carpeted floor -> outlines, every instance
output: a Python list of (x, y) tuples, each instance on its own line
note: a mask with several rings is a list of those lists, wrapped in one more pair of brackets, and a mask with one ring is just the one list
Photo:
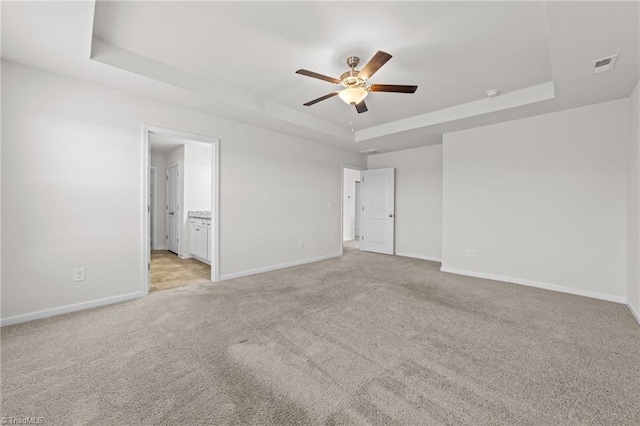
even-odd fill
[(346, 251), (350, 251), (359, 250), (359, 237), (355, 237), (357, 238), (352, 240), (343, 241), (343, 250)]
[(199, 284), (153, 293), (144, 299), (2, 328), (1, 416), (41, 416), (46, 424), (143, 425), (309, 424), (450, 425), (640, 425), (640, 329), (624, 305), (521, 286), (440, 273), (437, 263), (347, 250), (341, 258), (213, 284)]

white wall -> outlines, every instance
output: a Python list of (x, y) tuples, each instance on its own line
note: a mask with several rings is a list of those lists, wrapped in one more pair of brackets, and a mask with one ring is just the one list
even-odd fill
[(629, 100), (629, 144), (628, 209), (628, 268), (627, 301), (640, 324), (640, 120), (640, 82), (635, 87)]
[(210, 211), (212, 207), (211, 193), (212, 194), (211, 182), (212, 164), (212, 145), (205, 143), (194, 143), (185, 144), (185, 211)]
[(181, 172), (180, 176), (181, 186), (184, 180), (184, 177), (182, 172), (184, 167), (185, 153), (185, 146), (181, 145), (166, 154), (166, 166), (169, 167), (173, 166), (177, 164), (180, 165), (180, 172)]
[(396, 254), (400, 255), (440, 261), (441, 257), (442, 237), (442, 145), (429, 146), (389, 153), (379, 154), (368, 157), (368, 169), (396, 167), (395, 189), (396, 193), (395, 216), (395, 242)]
[(166, 203), (165, 199), (166, 195), (166, 183), (165, 179), (166, 171), (166, 155), (164, 154), (152, 152), (150, 158), (150, 165), (156, 167), (157, 171), (156, 203), (156, 238), (153, 249), (160, 250), (166, 248), (165, 243), (166, 227), (165, 229), (166, 218), (165, 207)]
[[(551, 286), (561, 290), (624, 302), (626, 294), (627, 196), (628, 98), (444, 135), (443, 269), (501, 278), (508, 281)], [(478, 251), (478, 258), (464, 256), (466, 248)]]
[(355, 208), (356, 204), (355, 193), (355, 182), (360, 179), (360, 171), (358, 170), (344, 168), (343, 193), (343, 240), (346, 241), (355, 239)]
[[(359, 154), (262, 129), (3, 61), (2, 66), (2, 253), (2, 318), (4, 324), (140, 295), (144, 262), (142, 218), (146, 210), (142, 177), (142, 123), (219, 138), (221, 142), (220, 269), (223, 277), (336, 255), (340, 252), (341, 213), (339, 208), (327, 209), (329, 201), (339, 206), (341, 190), (341, 163), (365, 166), (365, 158)], [(72, 283), (72, 269), (86, 267), (86, 281)], [(300, 239), (305, 241), (305, 249), (297, 249)]]
[(182, 235), (180, 242), (181, 252), (186, 255), (190, 255), (190, 221), (188, 215), (188, 211), (212, 211), (212, 205), (211, 198), (212, 190), (211, 186), (212, 160), (212, 144), (193, 142), (184, 145), (184, 167), (183, 210)]

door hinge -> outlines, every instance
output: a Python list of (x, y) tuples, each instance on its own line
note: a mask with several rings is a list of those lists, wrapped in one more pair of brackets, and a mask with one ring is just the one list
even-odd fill
[(149, 272), (151, 268), (150, 266), (150, 263), (148, 263), (148, 268)]
[(363, 240), (366, 238), (363, 236), (361, 236), (361, 239)]
[(180, 238), (176, 239), (176, 243), (179, 243), (179, 239)]
[(165, 235), (165, 239), (168, 239), (168, 235)]
[(168, 180), (168, 175), (165, 176), (166, 180)]

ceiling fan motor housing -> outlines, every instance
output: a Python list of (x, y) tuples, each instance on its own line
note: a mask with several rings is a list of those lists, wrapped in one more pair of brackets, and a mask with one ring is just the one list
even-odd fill
[(347, 58), (347, 64), (350, 68), (354, 69), (359, 64), (360, 60), (360, 58), (356, 56), (351, 56)]

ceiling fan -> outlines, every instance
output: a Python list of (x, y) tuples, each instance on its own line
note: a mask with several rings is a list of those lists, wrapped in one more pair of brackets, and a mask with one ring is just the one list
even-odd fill
[(360, 58), (352, 56), (347, 59), (347, 64), (351, 69), (341, 75), (339, 79), (334, 78), (303, 69), (297, 70), (295, 73), (341, 85), (345, 88), (333, 92), (304, 104), (306, 106), (310, 106), (322, 101), (338, 95), (347, 104), (354, 105), (358, 113), (363, 113), (369, 111), (363, 99), (371, 92), (413, 93), (417, 90), (417, 86), (413, 85), (397, 85), (379, 84), (367, 85), (368, 81), (392, 56), (386, 52), (378, 51), (366, 65), (360, 70), (355, 70), (360, 62)]

